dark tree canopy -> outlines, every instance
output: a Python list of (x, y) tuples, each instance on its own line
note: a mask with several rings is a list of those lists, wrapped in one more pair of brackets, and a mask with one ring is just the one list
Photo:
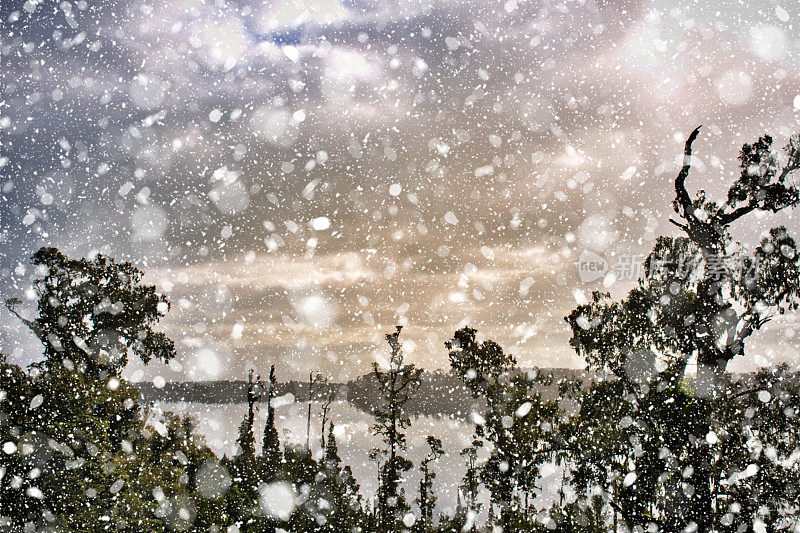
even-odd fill
[(34, 285), (38, 298), (38, 316), (32, 320), (23, 319), (15, 309), (19, 299), (6, 300), (6, 306), (34, 332), (44, 345), (46, 364), (73, 364), (92, 374), (103, 372), (117, 376), (127, 363), (130, 353), (147, 363), (154, 358), (166, 362), (175, 356), (174, 343), (165, 334), (153, 328), (169, 309), (169, 302), (154, 286), (142, 284), (143, 273), (129, 262), (119, 262), (100, 254), (92, 259), (70, 259), (56, 249), (44, 247), (34, 254), (32, 260), (42, 273), (42, 277), (35, 281)]
[(589, 304), (577, 307), (567, 318), (573, 333), (571, 344), (592, 366), (608, 368), (621, 377), (630, 378), (628, 369), (657, 361), (661, 364), (683, 369), (691, 357), (696, 357), (705, 387), (715, 387), (733, 358), (744, 354), (744, 341), (777, 314), (797, 309), (800, 302), (800, 267), (796, 243), (783, 227), (773, 228), (750, 252), (747, 246), (732, 240), (728, 228), (734, 221), (757, 210), (775, 212), (798, 204), (798, 189), (788, 180), (791, 173), (800, 167), (799, 139), (794, 135), (786, 148), (785, 165), (779, 166), (779, 156), (771, 151), (772, 138), (765, 136), (752, 145), (744, 144), (740, 155), (741, 175), (729, 190), (727, 203), (719, 205), (707, 199), (704, 190), (691, 198), (684, 185), (691, 168), (692, 144), (699, 134), (699, 127), (686, 140), (684, 164), (675, 181), (675, 210), (684, 222), (671, 221), (685, 233), (685, 237), (660, 237), (645, 264), (645, 275), (623, 301), (613, 302), (608, 294), (596, 293)]
[[(645, 264), (645, 275), (623, 299), (614, 302), (608, 294), (594, 293), (590, 302), (575, 309), (566, 318), (572, 329), (571, 344), (593, 370), (611, 370), (615, 379), (591, 385), (579, 398), (580, 410), (567, 431), (573, 482), (584, 489), (600, 485), (606, 500), (630, 527), (653, 527), (668, 531), (744, 531), (759, 523), (771, 532), (796, 499), (796, 482), (789, 482), (781, 495), (758, 472), (770, 471), (774, 479), (789, 480), (796, 476), (795, 463), (775, 461), (763, 466), (749, 448), (753, 442), (776, 449), (795, 435), (794, 410), (771, 404), (773, 380), (765, 378), (755, 383), (733, 383), (728, 373), (728, 362), (745, 354), (746, 340), (778, 314), (797, 309), (800, 304), (800, 260), (795, 242), (784, 227), (772, 228), (752, 249), (732, 239), (729, 229), (734, 222), (756, 211), (775, 212), (798, 205), (798, 191), (789, 178), (800, 166), (800, 137), (792, 136), (782, 157), (772, 151), (772, 137), (766, 136), (742, 147), (739, 159), (741, 171), (722, 205), (709, 200), (703, 190), (692, 199), (685, 186), (691, 169), (692, 145), (699, 135), (699, 127), (686, 140), (683, 165), (675, 180), (674, 208), (682, 221), (670, 220), (685, 233), (684, 237), (659, 237)], [(738, 503), (749, 494), (771, 494), (757, 509)], [(776, 432), (764, 431), (761, 414), (775, 423)], [(758, 393), (764, 404), (758, 417), (751, 404)], [(696, 378), (686, 373), (691, 360), (698, 362)], [(779, 394), (787, 400), (797, 393), (789, 388)], [(746, 469), (749, 481), (739, 477)]]

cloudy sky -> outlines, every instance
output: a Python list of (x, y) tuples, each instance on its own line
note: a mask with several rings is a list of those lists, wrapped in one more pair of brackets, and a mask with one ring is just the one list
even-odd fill
[[(41, 245), (54, 245), (74, 257), (99, 252), (134, 261), (174, 304), (163, 326), (179, 347), (179, 359), (170, 366), (129, 367), (133, 379), (211, 379), (243, 377), (247, 367), (279, 362), (282, 376), (299, 377), (319, 368), (338, 380), (358, 376), (388, 353), (381, 336), (401, 323), (410, 360), (430, 369), (448, 364), (444, 343), (456, 328), (469, 324), (501, 343), (526, 366), (583, 366), (567, 344), (569, 333), (563, 318), (583, 295), (604, 286), (603, 280), (582, 281), (574, 262), (587, 249), (613, 266), (639, 262), (659, 234), (677, 234), (667, 221), (684, 140), (693, 127), (703, 124), (689, 187), (721, 195), (737, 172), (737, 149), (767, 132), (781, 145), (800, 128), (800, 41), (796, 37), (800, 11), (795, 1), (691, 2), (655, 1), (419, 0), (99, 1), (10, 0), (0, 3), (0, 286), (3, 296), (24, 296), (32, 275), (27, 258)], [(735, 369), (796, 357), (798, 317), (789, 315), (755, 338)], [(0, 349), (19, 362), (33, 361), (40, 351), (8, 313), (0, 316)], [(800, 229), (789, 213), (754, 217), (734, 229), (737, 237), (749, 243), (774, 224)], [(604, 279), (609, 290), (620, 296), (630, 285), (630, 272), (620, 271), (619, 280)]]

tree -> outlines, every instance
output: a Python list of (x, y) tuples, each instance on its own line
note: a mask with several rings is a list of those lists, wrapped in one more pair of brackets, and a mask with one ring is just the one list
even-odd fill
[(356, 531), (361, 527), (365, 526), (365, 514), (362, 508), (362, 499), (359, 493), (359, 486), (355, 479), (349, 466), (342, 467), (334, 430), (334, 424), (330, 422), (324, 455), (324, 461), (325, 483), (323, 496), (328, 505), (326, 522), (323, 530), (333, 533), (341, 531)]
[[(704, 190), (692, 198), (684, 185), (691, 169), (692, 145), (700, 131), (695, 129), (685, 143), (683, 165), (675, 180), (674, 210), (683, 221), (670, 220), (687, 235), (679, 238), (660, 237), (645, 264), (645, 275), (623, 300), (614, 303), (608, 294), (595, 293), (588, 304), (579, 306), (567, 318), (573, 333), (571, 344), (593, 369), (610, 369), (618, 381), (594, 385), (582, 402), (582, 421), (596, 430), (594, 443), (575, 441), (576, 446), (598, 460), (583, 460), (586, 474), (595, 467), (594, 480), (602, 478), (601, 463), (617, 469), (618, 481), (611, 503), (630, 527), (661, 523), (661, 527), (690, 527), (702, 532), (725, 526), (716, 510), (729, 496), (719, 477), (734, 467), (718, 448), (719, 413), (736, 408), (737, 398), (730, 388), (727, 366), (734, 357), (744, 355), (745, 341), (776, 315), (797, 309), (800, 302), (800, 270), (796, 245), (784, 227), (771, 229), (750, 255), (742, 244), (731, 240), (730, 225), (755, 211), (777, 211), (798, 205), (798, 190), (787, 178), (800, 167), (800, 136), (790, 138), (783, 160), (771, 150), (772, 138), (765, 135), (752, 144), (744, 144), (739, 156), (741, 171), (721, 205), (707, 199)], [(623, 405), (597, 404), (595, 413), (588, 412), (592, 395), (625, 400)], [(692, 387), (685, 370), (692, 359), (697, 361), (697, 376)]]
[[(271, 385), (266, 387), (260, 376), (250, 369), (248, 373), (248, 382), (246, 394), (248, 409), (239, 427), (235, 455), (231, 458), (225, 457), (222, 463), (230, 472), (233, 478), (233, 488), (227, 502), (227, 511), (234, 522), (244, 524), (244, 531), (253, 531), (270, 530), (271, 523), (259, 510), (259, 489), (268, 476), (266, 475), (265, 456), (256, 456), (254, 427), (255, 415), (258, 408), (257, 404), (262, 398), (264, 393), (271, 394)], [(265, 437), (270, 425), (268, 419)], [(274, 470), (270, 475), (275, 476)], [(270, 378), (274, 378), (272, 371)]]
[(258, 408), (257, 405), (263, 395), (265, 387), (260, 375), (254, 376), (254, 370), (250, 369), (248, 373), (248, 380), (247, 397), (248, 411), (239, 428), (239, 434), (237, 439), (238, 455), (249, 461), (254, 461), (255, 457), (255, 439), (253, 427), (254, 427), (255, 414)]
[[(699, 133), (699, 126), (686, 140), (683, 166), (675, 181), (676, 198), (674, 202), (675, 211), (685, 222), (670, 221), (685, 232), (693, 248), (701, 254), (704, 269), (697, 265), (691, 273), (703, 273), (698, 283), (685, 279), (683, 290), (692, 291), (697, 298), (694, 322), (686, 330), (697, 337), (695, 348), (698, 366), (698, 381), (701, 387), (718, 384), (731, 359), (743, 353), (743, 341), (770, 320), (773, 311), (784, 312), (788, 309), (797, 309), (800, 286), (797, 275), (796, 245), (784, 228), (774, 228), (756, 251), (754, 264), (747, 260), (745, 275), (725, 260), (732, 247), (729, 226), (754, 211), (778, 211), (797, 205), (800, 200), (798, 189), (786, 179), (800, 167), (800, 135), (792, 136), (785, 148), (786, 160), (782, 167), (771, 147), (773, 140), (769, 135), (762, 136), (755, 143), (743, 145), (739, 157), (741, 172), (739, 177), (729, 189), (726, 202), (721, 205), (707, 199), (703, 190), (692, 200), (684, 185), (690, 171), (692, 146)], [(735, 243), (735, 253), (741, 253), (741, 245)]]
[(191, 422), (172, 417), (146, 424), (139, 401), (139, 391), (119, 376), (131, 352), (146, 363), (154, 358), (168, 361), (175, 355), (172, 341), (152, 328), (170, 305), (152, 286), (141, 285), (142, 273), (128, 263), (119, 263), (100, 255), (91, 260), (70, 260), (53, 248), (43, 248), (32, 257), (44, 277), (33, 282), (38, 296), (38, 317), (28, 321), (17, 311), (20, 300), (8, 299), (5, 305), (43, 342), (44, 360), (30, 366), (27, 372), (0, 357), (0, 388), (3, 398), (0, 410), (0, 439), (5, 445), (0, 461), (4, 482), (0, 494), (0, 508), (16, 528), (82, 531), (111, 528), (122, 531), (162, 531), (167, 527), (182, 529), (192, 524), (216, 528), (226, 521), (225, 514), (194, 505), (191, 485), (198, 461), (211, 453), (194, 435)]
[[(311, 448), (310, 440), (311, 420), (311, 410), (314, 399), (315, 385), (319, 385), (324, 389), (327, 384), (327, 379), (322, 374), (318, 373), (315, 376), (313, 373), (309, 373), (308, 390), (308, 395), (306, 435), (306, 447), (309, 451)], [(324, 418), (323, 420), (323, 426), (321, 436), (322, 441), (323, 439), (323, 450), (324, 448)], [(327, 414), (327, 410), (326, 408), (325, 417)], [(329, 407), (330, 403), (326, 405)]]
[(275, 409), (272, 405), (272, 400), (275, 394), (277, 384), (275, 376), (275, 365), (271, 365), (269, 379), (267, 386), (267, 410), (268, 414), (265, 426), (262, 447), (262, 460), (264, 467), (266, 479), (272, 479), (276, 476), (279, 469), (282, 457), (279, 438), (275, 422)]
[[(482, 505), (478, 501), (478, 496), (480, 488), (480, 467), (478, 463), (478, 455), (479, 451), (483, 446), (483, 441), (478, 438), (474, 438), (471, 444), (460, 452), (460, 455), (467, 458), (467, 467), (459, 488), (465, 495), (467, 507), (467, 512), (476, 515), (479, 513)], [(474, 520), (470, 531), (475, 531)]]
[(510, 532), (512, 521), (513, 475), (516, 460), (510, 431), (503, 422), (508, 419), (504, 408), (507, 389), (508, 374), (515, 368), (516, 360), (511, 354), (505, 354), (501, 346), (493, 341), (487, 340), (480, 343), (476, 340), (476, 329), (465, 327), (454, 333), (454, 338), (446, 342), (452, 369), (464, 382), (474, 395), (483, 397), (487, 403), (485, 422), (476, 427), (479, 436), (483, 436), (489, 439), (493, 445), (490, 458), (482, 470), (482, 479), (492, 495), (493, 501), (500, 506), (502, 529)]
[(381, 527), (386, 531), (394, 531), (399, 525), (399, 516), (407, 507), (399, 488), (402, 473), (409, 470), (412, 464), (399, 453), (406, 449), (406, 440), (404, 431), (411, 423), (406, 411), (406, 404), (414, 392), (418, 389), (422, 370), (417, 368), (412, 364), (406, 364), (403, 350), (398, 338), (403, 327), (396, 325), (396, 332), (385, 336), (391, 350), (387, 368), (383, 370), (377, 362), (373, 363), (373, 374), (379, 386), (380, 397), (375, 409), (375, 422), (372, 427), (373, 434), (381, 437), (385, 447), (376, 451), (376, 457), (380, 454), (386, 458), (380, 466), (380, 482), (378, 492), (378, 511)]
[(422, 460), (419, 469), (422, 475), (420, 481), (419, 495), (416, 501), (420, 508), (420, 514), (421, 522), (419, 522), (420, 531), (427, 533), (433, 525), (432, 522), (433, 512), (437, 499), (432, 489), (436, 474), (432, 469), (432, 466), (444, 453), (441, 440), (429, 434), (426, 439), (429, 450), (425, 457)]
[(320, 434), (322, 450), (326, 450), (326, 442), (325, 438), (326, 430), (326, 424), (330, 421), (331, 429), (333, 425), (333, 422), (329, 420), (331, 406), (336, 397), (336, 392), (334, 388), (328, 385), (328, 379), (324, 378), (321, 382), (327, 387), (324, 393), (321, 414), (321, 430)]
[(40, 340), (44, 347), (44, 369), (49, 369), (56, 365), (73, 365), (89, 375), (104, 378), (112, 375), (117, 376), (127, 363), (128, 353), (133, 353), (146, 364), (154, 358), (168, 363), (175, 355), (174, 343), (163, 333), (154, 330), (155, 323), (170, 309), (167, 298), (157, 293), (154, 286), (141, 284), (143, 273), (127, 261), (120, 263), (101, 254), (92, 259), (70, 259), (54, 248), (43, 247), (33, 255), (32, 262), (43, 270), (44, 275), (33, 283), (37, 297), (38, 316), (32, 320), (24, 319), (15, 308), (21, 301), (14, 298), (6, 300), (6, 307), (26, 325)]

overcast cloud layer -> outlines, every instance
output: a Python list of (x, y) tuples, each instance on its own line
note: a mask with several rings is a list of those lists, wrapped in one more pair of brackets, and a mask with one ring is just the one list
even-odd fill
[[(569, 345), (564, 315), (590, 290), (603, 289), (622, 295), (631, 280), (581, 282), (575, 263), (584, 249), (602, 255), (610, 265), (641, 260), (659, 234), (676, 234), (667, 221), (685, 136), (703, 123), (689, 186), (721, 195), (737, 172), (737, 149), (767, 132), (781, 145), (800, 128), (800, 41), (795, 37), (800, 11), (794, 2), (697, 5), (664, 1), (436, 1), (326, 0), (249, 2), (31, 1), (0, 4), (0, 288), (3, 297), (23, 295), (33, 274), (26, 259), (41, 245), (55, 245), (73, 257), (100, 252), (136, 262), (174, 303), (164, 327), (178, 345), (180, 357), (171, 367), (129, 368), (133, 378), (212, 379), (243, 377), (247, 367), (281, 362), (284, 377), (301, 377), (313, 368), (344, 380), (361, 374), (387, 353), (381, 335), (402, 324), (411, 360), (427, 368), (447, 366), (445, 342), (456, 328), (468, 324), (505, 345), (525, 365), (582, 367)], [(736, 361), (737, 370), (796, 357), (796, 315), (774, 322), (748, 346), (748, 360)], [(18, 361), (32, 361), (38, 352), (34, 340), (6, 313), (0, 320), (0, 349)], [(770, 227), (781, 223), (798, 232), (797, 217), (765, 215), (736, 228), (736, 236), (751, 243)]]

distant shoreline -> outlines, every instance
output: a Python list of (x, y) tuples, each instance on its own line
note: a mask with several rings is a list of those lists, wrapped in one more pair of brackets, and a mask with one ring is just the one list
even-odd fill
[[(472, 412), (479, 412), (484, 408), (483, 399), (475, 398), (459, 378), (451, 374), (440, 371), (422, 373), (420, 388), (409, 401), (407, 407), (408, 413), (413, 416), (443, 416), (466, 420)], [(160, 389), (151, 382), (131, 382), (140, 392), (142, 400), (146, 402), (181, 402), (223, 405), (227, 404), (246, 403), (247, 380), (221, 380), (217, 381), (199, 381), (167, 382)], [(317, 403), (328, 397), (331, 391), (336, 401), (346, 401), (363, 412), (371, 413), (378, 400), (379, 391), (371, 373), (345, 383), (315, 384), (310, 399)], [(540, 368), (535, 370), (546, 376), (552, 377), (552, 383), (538, 386), (544, 400), (558, 399), (558, 383), (565, 379), (592, 379), (596, 376), (585, 370), (565, 368)], [(292, 401), (307, 402), (309, 398), (308, 382), (293, 381), (276, 383), (276, 397), (293, 395)], [(753, 376), (752, 372), (734, 375), (742, 378)]]
[[(474, 397), (459, 378), (451, 374), (439, 371), (423, 372), (419, 391), (409, 400), (408, 413), (414, 416), (448, 416), (456, 418), (467, 418), (472, 411), (483, 409), (483, 401)], [(142, 399), (148, 402), (184, 402), (208, 404), (246, 403), (247, 380), (221, 380), (215, 381), (166, 382), (160, 389), (151, 382), (134, 382), (133, 385), (139, 389)], [(335, 400), (344, 401), (365, 412), (371, 412), (378, 399), (378, 388), (371, 373), (345, 383), (331, 383), (314, 385), (311, 401), (319, 402), (333, 391)], [(558, 394), (558, 382), (563, 379), (585, 378), (590, 375), (583, 370), (560, 368), (542, 368), (537, 371), (553, 378), (551, 386), (540, 386), (544, 399), (555, 399)], [(293, 395), (295, 401), (309, 401), (308, 382), (291, 381), (277, 383), (275, 396)], [(449, 401), (443, 402), (444, 397)]]

